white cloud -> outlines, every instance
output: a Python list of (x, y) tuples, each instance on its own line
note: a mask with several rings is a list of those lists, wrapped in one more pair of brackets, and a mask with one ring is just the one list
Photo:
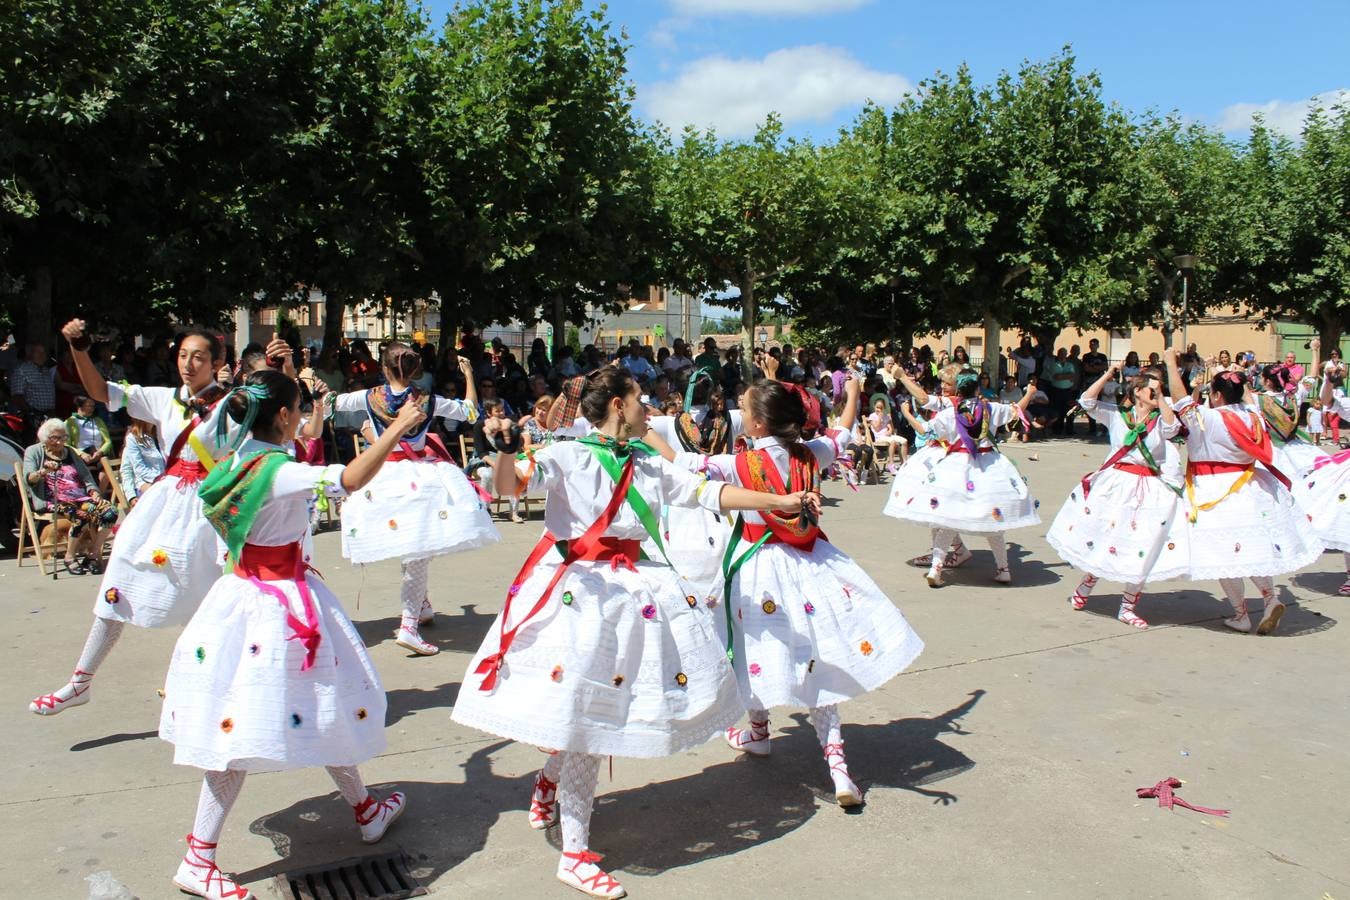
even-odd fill
[(1219, 126), (1225, 132), (1245, 132), (1250, 128), (1253, 114), (1262, 114), (1267, 126), (1273, 131), (1297, 138), (1301, 134), (1306, 117), (1313, 107), (1329, 108), (1338, 101), (1350, 103), (1350, 90), (1342, 89), (1327, 91), (1310, 98), (1296, 101), (1274, 100), (1262, 104), (1248, 103), (1239, 103), (1228, 106), (1220, 113)]
[(843, 49), (819, 44), (775, 50), (761, 59), (733, 59), (723, 56), (704, 57), (681, 67), (675, 78), (650, 85), (639, 93), (648, 112), (676, 132), (686, 125), (714, 129), (725, 138), (751, 135), (769, 112), (777, 112), (788, 125), (800, 122), (828, 123), (839, 110), (871, 100), (884, 105), (896, 103), (913, 86), (901, 75), (868, 68)]
[(683, 15), (700, 16), (735, 14), (788, 15), (815, 15), (851, 11), (867, 5), (872, 0), (672, 0), (672, 5), (676, 12)]
[(672, 51), (676, 46), (678, 33), (688, 28), (692, 23), (688, 18), (673, 17), (660, 20), (648, 34), (648, 38), (654, 47)]

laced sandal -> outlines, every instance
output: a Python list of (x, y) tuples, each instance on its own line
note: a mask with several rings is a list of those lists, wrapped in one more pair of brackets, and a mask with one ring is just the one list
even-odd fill
[[(592, 897), (615, 899), (625, 897), (627, 893), (619, 881), (599, 867), (598, 863), (603, 857), (584, 848), (581, 852), (572, 853), (564, 852), (558, 866), (557, 877), (562, 883)], [(574, 861), (569, 867), (568, 860)]]
[(396, 644), (405, 648), (420, 656), (432, 656), (440, 653), (440, 648), (422, 638), (416, 629), (404, 625), (397, 631)]
[(860, 806), (863, 801), (863, 793), (852, 780), (849, 774), (844, 756), (842, 743), (830, 743), (824, 749), (824, 757), (830, 768), (831, 777), (834, 783), (836, 801), (842, 807), (846, 808)]
[(770, 756), (770, 739), (767, 720), (762, 722), (750, 721), (751, 729), (728, 728), (724, 734), (726, 742), (732, 749), (743, 752), (755, 757), (763, 758)]
[(944, 562), (944, 568), (956, 568), (962, 566), (973, 558), (973, 553), (965, 544), (960, 544), (946, 555)]
[(1341, 596), (1350, 596), (1350, 577), (1347, 577), (1347, 580), (1339, 587), (1338, 594)]
[(428, 598), (424, 598), (419, 612), (418, 621), (419, 627), (425, 627), (434, 625), (435, 619), (435, 611)]
[(92, 677), (77, 671), (75, 677), (86, 675), (85, 679), (80, 681), (72, 680), (66, 686), (54, 693), (39, 696), (31, 701), (28, 707), (30, 712), (43, 716), (57, 715), (67, 709), (83, 705), (89, 702), (91, 698)]
[(406, 797), (400, 792), (393, 792), (384, 801), (376, 801), (374, 795), (368, 793), (366, 799), (359, 805), (353, 808), (356, 821), (360, 829), (363, 843), (374, 844), (381, 840), (387, 831), (406, 809)]
[(532, 830), (544, 830), (558, 822), (557, 805), (557, 783), (546, 778), (541, 771), (537, 777), (533, 791), (529, 813), (529, 825)]
[(1262, 635), (1269, 635), (1275, 632), (1281, 619), (1286, 611), (1286, 605), (1273, 596), (1266, 598), (1263, 615), (1257, 627), (1257, 634)]
[[(921, 568), (930, 568), (932, 561), (932, 554), (928, 553), (910, 559), (906, 562), (909, 566)], [(1350, 579), (1348, 579), (1346, 584), (1350, 586)]]
[(1119, 621), (1141, 630), (1149, 627), (1148, 622), (1136, 613), (1135, 609), (1142, 593), (1129, 594), (1123, 594), (1121, 605), (1117, 617)]
[(1234, 604), (1235, 608), (1235, 615), (1224, 620), (1224, 625), (1233, 630), (1243, 633), (1250, 633), (1252, 627), (1250, 618), (1248, 612), (1247, 604), (1245, 599), (1238, 604)]
[(185, 893), (213, 900), (254, 900), (255, 895), (223, 874), (213, 859), (203, 855), (203, 851), (214, 851), (218, 844), (201, 841), (190, 834), (186, 838), (188, 850), (173, 879), (173, 884)]
[(1009, 567), (1005, 566), (1001, 566), (996, 569), (992, 579), (999, 584), (1010, 584), (1012, 580)]

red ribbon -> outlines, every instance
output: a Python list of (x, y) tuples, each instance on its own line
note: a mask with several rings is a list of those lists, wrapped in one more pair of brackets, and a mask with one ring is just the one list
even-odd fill
[(627, 568), (636, 571), (631, 559), (640, 553), (640, 542), (603, 538), (604, 533), (615, 517), (626, 496), (633, 477), (633, 463), (631, 457), (625, 460), (619, 481), (604, 512), (579, 538), (569, 541), (566, 554), (539, 598), (519, 623), (508, 630), (506, 626), (513, 601), (521, 587), (544, 557), (553, 551), (558, 540), (553, 534), (547, 534), (537, 543), (509, 588), (500, 619), (499, 650), (480, 661), (474, 673), (483, 676), (479, 689), (486, 692), (493, 689), (507, 652), (522, 627), (542, 611), (570, 564), (582, 559), (610, 559), (613, 569), (617, 569), (621, 555)]
[(1255, 418), (1249, 423), (1243, 420), (1238, 413), (1221, 407), (1219, 412), (1229, 435), (1237, 447), (1258, 461), (1288, 489), (1292, 489), (1292, 483), (1288, 477), (1272, 465), (1273, 449), (1269, 436), (1258, 423), (1260, 418)]
[[(321, 638), (317, 613), (306, 580), (306, 571), (313, 569), (302, 557), (300, 543), (294, 542), (289, 544), (276, 546), (264, 546), (245, 543), (234, 571), (237, 576), (248, 580), (257, 588), (277, 600), (286, 611), (287, 624), (293, 632), (286, 640), (299, 640), (307, 652), (301, 667), (302, 673), (313, 667)], [(302, 621), (291, 612), (289, 600), (282, 591), (267, 581), (293, 580), (301, 599), (306, 621)]]
[(1137, 788), (1137, 796), (1141, 799), (1157, 798), (1159, 807), (1169, 809), (1178, 806), (1207, 815), (1225, 817), (1229, 815), (1229, 810), (1223, 809), (1214, 809), (1192, 805), (1174, 794), (1174, 789), (1180, 787), (1182, 782), (1176, 778), (1170, 777), (1149, 788)]
[[(1125, 464), (1121, 464), (1121, 460), (1139, 444), (1147, 440), (1160, 418), (1154, 415), (1148, 422), (1144, 434), (1132, 441), (1121, 446), (1095, 471), (1084, 476), (1080, 482), (1085, 500), (1089, 498), (1091, 483), (1102, 471), (1112, 467), (1125, 469)], [(1150, 476), (1156, 474), (1147, 469), (1143, 474)]]

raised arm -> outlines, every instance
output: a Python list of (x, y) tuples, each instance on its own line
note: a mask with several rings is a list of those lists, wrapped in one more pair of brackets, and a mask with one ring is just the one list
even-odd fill
[(1114, 378), (1119, 371), (1119, 364), (1113, 362), (1107, 368), (1105, 372), (1086, 390), (1082, 393), (1082, 399), (1085, 399), (1094, 401), (1098, 399), (1106, 384)]
[(920, 405), (924, 405), (929, 401), (929, 396), (927, 392), (905, 372), (903, 368), (897, 367), (898, 371), (894, 373), (905, 389)]
[(1164, 350), (1163, 355), (1164, 364), (1167, 377), (1167, 393), (1172, 400), (1176, 401), (1187, 396), (1184, 383), (1181, 377), (1178, 365), (1178, 353), (1175, 347), (1169, 347)]
[(1038, 387), (1038, 380), (1036, 376), (1030, 376), (1025, 390), (1023, 395), (1015, 406), (1020, 410), (1025, 412), (1035, 394)]
[(84, 319), (71, 319), (62, 329), (62, 334), (70, 344), (73, 358), (85, 392), (94, 400), (106, 404), (110, 400), (106, 381), (98, 370), (89, 353), (92, 342), (86, 334), (86, 324)]
[(930, 430), (928, 424), (914, 415), (910, 408), (908, 403), (901, 403), (900, 407), (902, 414), (909, 423), (916, 433), (926, 433)]
[(458, 369), (465, 379), (465, 401), (476, 410), (478, 406), (478, 398), (476, 388), (476, 384), (471, 365), (466, 357), (458, 356)]
[(862, 386), (860, 381), (854, 376), (849, 376), (844, 386), (846, 400), (838, 419), (838, 426), (845, 431), (852, 431), (857, 418)]

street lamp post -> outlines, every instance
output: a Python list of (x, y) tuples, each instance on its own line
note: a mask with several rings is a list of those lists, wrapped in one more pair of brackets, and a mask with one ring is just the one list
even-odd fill
[(1178, 269), (1178, 273), (1182, 279), (1183, 293), (1183, 308), (1182, 319), (1183, 341), (1183, 352), (1189, 348), (1188, 333), (1188, 282), (1195, 266), (1196, 258), (1193, 254), (1183, 254), (1175, 256), (1173, 261)]
[(766, 346), (769, 335), (767, 330), (762, 327), (757, 330), (757, 339), (763, 350)]

